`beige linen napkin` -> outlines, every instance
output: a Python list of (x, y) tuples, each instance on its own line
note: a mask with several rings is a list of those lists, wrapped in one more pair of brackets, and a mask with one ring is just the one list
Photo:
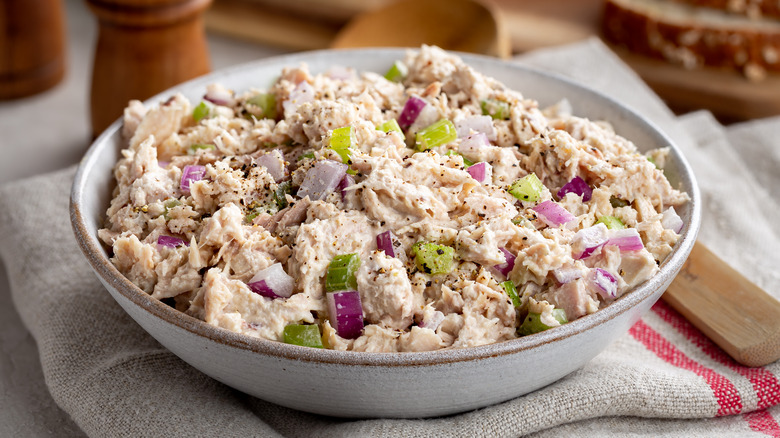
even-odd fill
[[(90, 437), (260, 436), (329, 437), (521, 436), (528, 433), (546, 437), (659, 436), (780, 436), (780, 382), (780, 363), (753, 370), (739, 366), (666, 305), (659, 303), (636, 326), (580, 370), (545, 388), (502, 404), (459, 415), (425, 420), (342, 420), (298, 412), (242, 394), (208, 378), (169, 353), (126, 316), (93, 275), (74, 242), (67, 214), (68, 193), (74, 172), (73, 168), (0, 187), (0, 252), (10, 277), (14, 304), (37, 343), (47, 385), (54, 399)], [(704, 222), (700, 239), (769, 291), (777, 294), (780, 239), (775, 228), (779, 202), (769, 197), (777, 187), (777, 152), (780, 120), (769, 120), (725, 130), (707, 113), (695, 113), (676, 120), (664, 105), (600, 42), (593, 40), (578, 44), (529, 54), (524, 61), (563, 73), (625, 101), (654, 120), (676, 139), (693, 165), (703, 191)]]

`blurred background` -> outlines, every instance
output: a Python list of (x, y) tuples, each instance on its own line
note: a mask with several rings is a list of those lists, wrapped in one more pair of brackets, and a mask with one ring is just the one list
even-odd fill
[[(748, 36), (752, 29), (766, 29), (780, 41), (780, 18), (750, 11), (725, 10), (735, 4), (754, 6), (762, 1), (692, 0), (211, 0), (3, 0), (0, 13), (0, 148), (11, 156), (0, 166), (0, 183), (59, 168), (78, 161), (94, 137), (120, 116), (129, 98), (145, 99), (175, 84), (223, 67), (284, 53), (338, 47), (435, 44), (447, 49), (475, 52), (505, 58), (536, 49), (570, 43), (607, 34), (606, 42), (630, 66), (678, 113), (707, 108), (726, 123), (780, 114), (780, 79), (759, 69), (703, 67), (683, 58), (685, 47), (665, 47), (660, 55), (637, 43), (655, 43), (667, 29), (657, 23), (640, 22), (630, 15), (614, 15), (608, 26), (603, 15), (607, 5), (649, 4), (661, 14), (668, 4), (685, 4), (692, 18), (685, 33), (673, 36), (683, 45), (698, 38), (700, 4), (710, 7), (745, 30), (737, 37)], [(763, 57), (778, 55), (765, 51)]]

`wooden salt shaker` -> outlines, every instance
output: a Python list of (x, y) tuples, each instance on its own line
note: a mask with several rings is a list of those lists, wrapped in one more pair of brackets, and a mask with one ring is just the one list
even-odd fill
[(65, 18), (61, 0), (3, 0), (0, 4), (0, 100), (24, 97), (49, 89), (61, 81), (64, 75), (66, 63), (65, 46)]
[(129, 101), (133, 99), (144, 100), (174, 85), (209, 72), (210, 64), (203, 23), (203, 13), (212, 0), (86, 0), (99, 22), (99, 32), (93, 67), (91, 95), (91, 119), (93, 136), (97, 136), (120, 116)]

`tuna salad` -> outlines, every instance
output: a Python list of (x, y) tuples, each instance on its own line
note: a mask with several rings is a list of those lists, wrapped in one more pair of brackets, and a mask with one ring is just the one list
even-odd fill
[(206, 87), (202, 100), (191, 102), (179, 93), (150, 108), (135, 100), (125, 109), (123, 135), (127, 143), (114, 170), (117, 183), (100, 238), (110, 249), (112, 262), (123, 275), (154, 298), (211, 325), (249, 336), (311, 347), (370, 352), (406, 352), (477, 346), (539, 333), (600, 310), (654, 275), (680, 236), (683, 222), (674, 209), (688, 202), (688, 195), (672, 187), (663, 172), (668, 148), (640, 154), (632, 142), (616, 134), (608, 123), (574, 116), (566, 101), (548, 108), (478, 72), (458, 58), (435, 47), (424, 46), (399, 59), (384, 72), (360, 72), (337, 66), (315, 75), (304, 64), (283, 69), (279, 78), (267, 89), (231, 90), (217, 84)]

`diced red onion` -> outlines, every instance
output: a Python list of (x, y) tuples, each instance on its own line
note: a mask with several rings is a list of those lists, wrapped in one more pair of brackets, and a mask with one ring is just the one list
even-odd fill
[(285, 175), (285, 169), (283, 155), (278, 150), (274, 150), (257, 158), (257, 163), (265, 167), (267, 171), (274, 179), (277, 182), (281, 181)]
[(601, 223), (594, 226), (578, 231), (574, 236), (572, 240), (573, 256), (576, 259), (581, 259), (589, 256), (600, 247), (608, 245), (615, 245), (622, 251), (632, 251), (641, 250), (644, 246), (638, 231), (634, 228), (608, 230), (604, 224)]
[(554, 270), (553, 269), (553, 274), (558, 282), (562, 284), (565, 284), (580, 278), (584, 275), (583, 270), (575, 266), (569, 265), (565, 265)]
[(159, 161), (159, 159), (157, 163), (159, 167), (163, 168), (167, 168), (170, 164), (170, 162), (168, 161)]
[(307, 102), (311, 102), (314, 98), (314, 90), (308, 82), (302, 81), (292, 90), (288, 98), (282, 102), (285, 117), (289, 116), (296, 112), (299, 106)]
[(583, 202), (586, 202), (590, 200), (592, 195), (592, 190), (590, 186), (580, 177), (576, 176), (562, 187), (558, 192), (557, 195), (559, 199), (562, 199), (566, 194), (570, 192), (574, 193), (579, 196), (582, 196)]
[(435, 331), (441, 324), (444, 320), (445, 316), (442, 312), (437, 310), (433, 312), (425, 318), (420, 322), (419, 327), (429, 329)]
[(203, 179), (205, 175), (206, 171), (205, 166), (199, 165), (188, 165), (183, 168), (180, 183), (180, 189), (184, 194), (189, 195), (190, 193), (190, 186), (192, 182), (195, 182)]
[(480, 115), (476, 116), (472, 116), (466, 117), (456, 122), (455, 123), (457, 134), (459, 138), (467, 137), (475, 133), (481, 133), (486, 135), (488, 139), (493, 140), (497, 139), (497, 132), (493, 124), (493, 119), (487, 115)]
[(274, 299), (281, 297), (275, 293), (267, 284), (265, 280), (258, 280), (260, 281), (252, 282), (248, 283), (247, 285), (253, 292), (265, 297)]
[(413, 124), (408, 128), (409, 131), (416, 132), (416, 131), (427, 127), (440, 120), (441, 119), (441, 115), (439, 111), (435, 106), (431, 105), (427, 105), (421, 109), (421, 110)]
[(596, 246), (586, 248), (584, 251), (574, 258), (576, 259), (580, 259), (588, 257), (594, 252), (598, 249), (603, 246), (603, 243)]
[(175, 248), (181, 246), (189, 246), (189, 243), (182, 239), (176, 237), (164, 235), (160, 235), (157, 240), (157, 244), (164, 247)]
[(346, 196), (346, 189), (352, 185), (356, 183), (354, 179), (351, 175), (347, 174), (345, 174), (343, 178), (340, 181), (338, 185), (338, 189), (340, 190), (342, 200), (343, 202)]
[(426, 101), (416, 96), (411, 96), (406, 102), (402, 111), (398, 118), (398, 123), (402, 130), (406, 131), (415, 121), (424, 107), (427, 105)]
[(297, 195), (302, 198), (309, 196), (310, 200), (322, 200), (331, 192), (336, 189), (346, 173), (348, 165), (331, 160), (322, 160), (315, 163), (314, 167), (307, 172), (300, 186)]
[(285, 272), (281, 263), (276, 263), (258, 272), (249, 280), (247, 284), (252, 291), (266, 297), (273, 298), (286, 298), (291, 296), (294, 288), (294, 279)]
[(473, 134), (463, 139), (459, 145), (458, 151), (463, 154), (468, 156), (472, 155), (480, 149), (484, 147), (489, 145), (488, 137), (483, 133), (476, 133), (478, 134)]
[(363, 312), (359, 293), (356, 291), (342, 291), (338, 292), (327, 293), (327, 299), (330, 323), (340, 337), (348, 339), (354, 339), (360, 336), (364, 326), (363, 317)]
[(487, 173), (487, 162), (479, 162), (467, 168), (467, 172), (471, 175), (472, 178), (481, 183), (485, 181)]
[(572, 239), (572, 254), (575, 259), (581, 259), (589, 256), (596, 250), (602, 246), (607, 242), (609, 238), (607, 234), (608, 228), (602, 223), (597, 224), (597, 225), (582, 229), (576, 232)]
[(599, 268), (594, 268), (590, 273), (588, 277), (589, 283), (594, 286), (594, 288), (599, 295), (606, 299), (616, 298), (618, 287), (617, 280), (606, 270)]
[(503, 247), (498, 249), (504, 254), (505, 258), (505, 262), (492, 267), (494, 271), (500, 274), (505, 278), (507, 277), (509, 273), (513, 270), (516, 260), (516, 256)]
[(618, 246), (621, 251), (630, 251), (641, 250), (644, 246), (638, 231), (634, 228), (628, 228), (624, 229), (616, 229), (608, 231), (608, 236), (609, 238), (604, 245), (613, 245)]
[(395, 246), (399, 245), (399, 241), (392, 231), (388, 230), (377, 235), (376, 239), (377, 243), (377, 249), (385, 252), (386, 255), (390, 257), (396, 257)]
[(541, 203), (532, 208), (548, 226), (556, 227), (560, 225), (565, 224), (575, 219), (575, 217), (559, 204), (549, 200)]
[(668, 209), (664, 211), (661, 222), (662, 226), (666, 229), (670, 229), (679, 234), (682, 229), (684, 225), (684, 222), (676, 212), (673, 207), (669, 207)]
[(207, 91), (205, 95), (204, 94), (204, 99), (216, 105), (228, 106), (232, 106), (235, 104), (235, 100), (233, 97), (233, 92), (219, 84), (211, 84), (207, 86)]

